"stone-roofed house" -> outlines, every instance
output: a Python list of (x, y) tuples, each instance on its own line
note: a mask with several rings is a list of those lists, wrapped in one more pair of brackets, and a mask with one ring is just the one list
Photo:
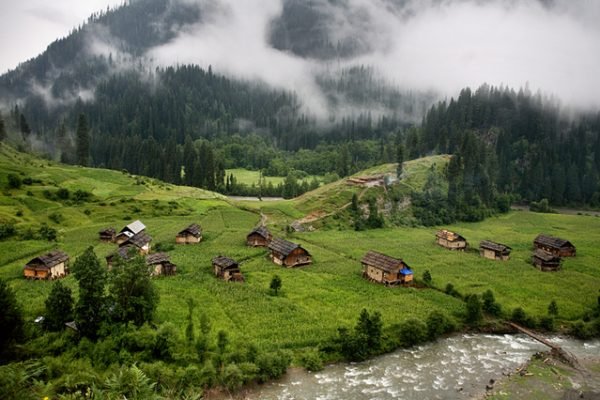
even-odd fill
[(270, 257), (273, 262), (279, 265), (287, 267), (292, 267), (310, 264), (312, 260), (311, 256), (308, 251), (298, 244), (294, 243), (278, 238), (273, 238), (269, 244), (268, 247), (271, 252)]
[(44, 280), (61, 278), (69, 274), (69, 270), (68, 265), (69, 257), (66, 253), (56, 250), (37, 257), (28, 262), (23, 269), (24, 277), (28, 279), (39, 279)]
[(459, 234), (454, 232), (449, 231), (444, 229), (436, 232), (436, 243), (441, 246), (448, 249), (453, 250), (460, 250), (464, 251), (467, 246), (467, 242), (465, 238)]
[(176, 265), (171, 263), (169, 255), (165, 253), (154, 253), (146, 256), (146, 264), (148, 265), (150, 274), (153, 276), (168, 275), (176, 275)]
[(130, 238), (140, 233), (145, 231), (146, 227), (140, 220), (136, 220), (123, 228), (115, 237), (115, 242), (120, 245), (126, 241)]
[(190, 244), (199, 243), (202, 239), (202, 229), (199, 224), (193, 223), (181, 231), (176, 235), (176, 244)]
[(363, 257), (361, 261), (363, 268), (363, 276), (367, 279), (387, 285), (410, 284), (413, 280), (413, 271), (403, 260), (391, 257), (384, 254), (373, 251), (368, 251)]
[(109, 242), (114, 242), (116, 234), (116, 230), (115, 229), (111, 227), (112, 228), (106, 228), (100, 231), (99, 232), (99, 238), (101, 241), (111, 243)]
[(239, 263), (232, 259), (224, 256), (219, 255), (219, 256), (213, 258), (212, 263), (215, 276), (222, 279), (226, 281), (232, 281), (243, 282), (244, 278), (239, 267)]
[(540, 234), (535, 238), (534, 243), (534, 249), (541, 249), (545, 251), (553, 254), (560, 257), (565, 257), (576, 256), (576, 249), (574, 245), (567, 240), (561, 238), (553, 237), (548, 235)]
[(480, 256), (490, 259), (495, 260), (501, 260), (505, 261), (509, 259), (512, 248), (506, 245), (486, 240), (480, 242), (479, 250), (480, 248)]
[(541, 249), (535, 249), (532, 258), (532, 264), (537, 268), (544, 272), (549, 271), (558, 271), (561, 267), (561, 263), (562, 259), (558, 256)]
[(269, 243), (272, 239), (272, 236), (268, 229), (265, 226), (261, 226), (254, 229), (247, 235), (246, 240), (247, 246), (260, 247), (267, 247)]
[(119, 247), (122, 247), (132, 245), (136, 247), (141, 255), (144, 255), (149, 253), (151, 246), (152, 237), (146, 233), (142, 231), (142, 232), (136, 234), (120, 244)]

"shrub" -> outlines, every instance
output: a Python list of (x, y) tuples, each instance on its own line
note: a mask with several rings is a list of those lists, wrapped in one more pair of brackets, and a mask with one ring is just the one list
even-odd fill
[(85, 202), (90, 200), (92, 196), (93, 195), (89, 192), (82, 190), (76, 190), (71, 198), (77, 203)]
[(446, 333), (451, 333), (455, 328), (453, 322), (443, 313), (439, 311), (433, 311), (428, 315), (427, 322), (427, 328), (428, 338), (432, 340)]
[(13, 224), (0, 224), (0, 240), (3, 240), (15, 235), (16, 234), (16, 230)]
[(432, 278), (431, 274), (429, 270), (425, 270), (422, 277), (424, 283), (428, 286), (430, 286), (432, 282)]
[(445, 293), (452, 296), (457, 298), (461, 298), (463, 296), (453, 287), (455, 286), (451, 283), (446, 284)]
[(420, 320), (414, 319), (409, 319), (400, 324), (398, 334), (400, 341), (403, 346), (408, 347), (422, 343), (426, 341), (428, 336), (428, 328), (426, 324)]
[(500, 304), (496, 302), (492, 290), (488, 290), (482, 294), (483, 305), (482, 306), (483, 310), (487, 313), (494, 316), (499, 316), (501, 313), (501, 308)]
[(243, 374), (240, 368), (235, 364), (228, 364), (225, 368), (222, 374), (221, 380), (223, 385), (230, 391), (234, 391), (240, 388), (244, 384), (243, 378)]
[(8, 188), (11, 189), (19, 189), (22, 185), (22, 183), (21, 179), (18, 175), (14, 174), (8, 174)]
[(68, 189), (64, 188), (59, 188), (56, 193), (56, 195), (59, 199), (64, 200), (65, 200), (69, 199), (70, 195), (70, 193)]
[(57, 224), (59, 224), (64, 221), (64, 218), (62, 214), (58, 212), (55, 212), (48, 215), (48, 218), (52, 221)]
[(549, 305), (548, 308), (548, 314), (552, 316), (557, 316), (559, 312), (558, 306), (555, 300), (552, 300)]
[(46, 223), (42, 224), (38, 231), (40, 238), (49, 241), (56, 241), (58, 233), (57, 230), (51, 227), (50, 228)]
[(321, 371), (323, 368), (323, 362), (319, 353), (317, 349), (312, 349), (305, 351), (302, 355), (300, 359), (300, 363), (307, 371), (314, 372)]
[(551, 332), (555, 330), (555, 322), (554, 317), (550, 316), (540, 317), (540, 322), (539, 324), (541, 328), (547, 331)]
[(527, 317), (526, 313), (525, 312), (521, 307), (516, 307), (512, 312), (511, 317), (511, 321), (515, 322), (515, 323), (524, 325), (526, 321)]
[(466, 322), (474, 326), (478, 326), (482, 319), (482, 305), (478, 295), (472, 294), (467, 297), (466, 302), (466, 308), (467, 312), (466, 317)]

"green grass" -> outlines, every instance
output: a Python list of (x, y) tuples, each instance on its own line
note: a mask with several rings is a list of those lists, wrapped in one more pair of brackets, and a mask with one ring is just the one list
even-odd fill
[[(243, 184), (250, 186), (253, 184), (258, 185), (260, 177), (260, 172), (241, 168), (236, 169), (227, 169), (226, 172), (227, 176), (232, 174), (236, 179), (238, 183)], [(263, 176), (264, 181), (268, 184), (269, 182), (276, 186), (283, 183), (285, 177), (271, 176)], [(313, 179), (322, 180), (322, 177), (318, 176), (309, 175), (302, 180), (309, 182)]]
[[(454, 253), (434, 245), (434, 228), (392, 228), (362, 232), (332, 230), (298, 234), (290, 238), (304, 245), (314, 257), (313, 265), (298, 269), (284, 269), (271, 263), (264, 249), (247, 248), (244, 242), (246, 234), (258, 223), (261, 210), (269, 215), (269, 226), (276, 236), (285, 236), (284, 224), (322, 207), (328, 210), (350, 200), (352, 192), (363, 189), (347, 187), (342, 180), (290, 201), (229, 203), (220, 196), (193, 188), (171, 186), (151, 179), (134, 177), (119, 172), (63, 166), (22, 155), (2, 146), (0, 150), (0, 183), (10, 171), (44, 181), (40, 184), (6, 192), (0, 198), (0, 221), (13, 221), (20, 230), (47, 222), (59, 230), (59, 242), (5, 240), (0, 243), (0, 278), (8, 280), (24, 307), (27, 319), (31, 320), (42, 313), (52, 283), (27, 281), (22, 278), (22, 267), (29, 259), (53, 248), (64, 249), (73, 259), (91, 245), (101, 260), (115, 249), (115, 245), (99, 243), (97, 231), (110, 225), (118, 229), (135, 219), (141, 219), (156, 242), (174, 243), (175, 234), (193, 221), (201, 223), (205, 239), (198, 245), (180, 245), (170, 252), (172, 261), (178, 266), (178, 276), (154, 279), (161, 297), (157, 315), (158, 322), (170, 321), (184, 331), (186, 323), (187, 298), (194, 298), (200, 310), (210, 315), (214, 330), (226, 329), (234, 340), (249, 340), (267, 349), (285, 348), (294, 349), (317, 345), (334, 334), (338, 326), (354, 324), (361, 308), (381, 312), (386, 326), (412, 318), (425, 318), (430, 311), (439, 310), (457, 319), (464, 311), (464, 303), (437, 290), (408, 288), (387, 288), (361, 279), (360, 257), (368, 250), (373, 249), (405, 259), (419, 278), (425, 269), (430, 269), (435, 286), (442, 288), (451, 281), (462, 294), (479, 293), (491, 288), (505, 310), (520, 306), (535, 316), (544, 315), (551, 299), (557, 300), (561, 319), (576, 320), (595, 303), (600, 285), (600, 249), (600, 217), (515, 212), (479, 223), (448, 226), (462, 233), (475, 247), (481, 239), (490, 239), (505, 243), (514, 248), (510, 262), (496, 262), (480, 258), (476, 252)], [(559, 235), (572, 241), (577, 247), (577, 257), (565, 261), (563, 270), (557, 273), (541, 273), (528, 263), (533, 238), (540, 232)], [(246, 280), (244, 284), (226, 283), (213, 278), (210, 259), (220, 254), (240, 260)], [(43, 190), (69, 184), (69, 190), (77, 190), (80, 175), (84, 188), (95, 194), (94, 202), (79, 204), (49, 200), (43, 197)], [(421, 170), (412, 174), (414, 184), (422, 184), (424, 171), (437, 160), (431, 158), (407, 165), (406, 172)], [(268, 286), (273, 274), (279, 274), (283, 282), (282, 293), (276, 297), (268, 295)], [(48, 214), (59, 211), (64, 218), (60, 225), (49, 222)], [(75, 289), (76, 281), (70, 275), (63, 282)]]

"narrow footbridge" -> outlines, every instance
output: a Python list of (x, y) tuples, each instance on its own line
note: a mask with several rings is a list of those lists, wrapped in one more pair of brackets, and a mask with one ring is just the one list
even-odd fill
[(540, 336), (534, 332), (521, 326), (517, 324), (512, 322), (508, 322), (508, 326), (509, 325), (518, 331), (549, 347), (550, 347), (552, 353), (560, 358), (568, 364), (575, 368), (580, 368), (577, 358), (572, 354), (562, 348), (556, 344)]

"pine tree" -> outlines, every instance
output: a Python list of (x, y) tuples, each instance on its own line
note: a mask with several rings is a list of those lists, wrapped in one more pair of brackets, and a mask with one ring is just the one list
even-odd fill
[(7, 134), (4, 120), (0, 114), (0, 142), (4, 141), (7, 137)]
[(28, 124), (24, 115), (20, 113), (19, 124), (20, 132), (21, 132), (23, 139), (25, 139), (31, 134), (31, 130)]
[(113, 309), (113, 319), (125, 323), (132, 322), (139, 327), (146, 322), (152, 321), (159, 299), (158, 292), (152, 281), (144, 257), (137, 256), (128, 260), (118, 257), (116, 262), (111, 271), (109, 278), (109, 283), (110, 303)]
[(396, 153), (396, 160), (397, 166), (396, 171), (397, 177), (400, 181), (402, 174), (403, 170), (404, 156), (404, 151), (405, 153), (404, 147), (400, 142), (397, 146)]
[(100, 326), (105, 320), (106, 303), (105, 286), (107, 280), (106, 273), (106, 269), (102, 267), (92, 247), (88, 247), (82, 255), (77, 258), (73, 265), (73, 274), (79, 285), (79, 298), (75, 307), (75, 318), (79, 331), (83, 336), (93, 338), (97, 337), (97, 333)]
[(46, 310), (44, 324), (47, 329), (53, 331), (58, 331), (64, 328), (64, 324), (72, 320), (73, 316), (73, 304), (74, 302), (71, 289), (63, 285), (61, 281), (57, 281), (53, 286), (45, 302)]
[(23, 328), (24, 324), (22, 308), (17, 301), (15, 293), (12, 289), (5, 281), (0, 279), (0, 362), (11, 356), (12, 345), (23, 337)]
[(76, 135), (76, 164), (84, 166), (88, 166), (90, 162), (90, 138), (89, 136), (87, 120), (84, 114), (80, 114), (78, 119), (78, 123)]
[(282, 281), (280, 277), (278, 275), (274, 275), (272, 278), (270, 285), (270, 289), (273, 291), (275, 296), (279, 295), (278, 294), (279, 289), (280, 290), (282, 285)]

